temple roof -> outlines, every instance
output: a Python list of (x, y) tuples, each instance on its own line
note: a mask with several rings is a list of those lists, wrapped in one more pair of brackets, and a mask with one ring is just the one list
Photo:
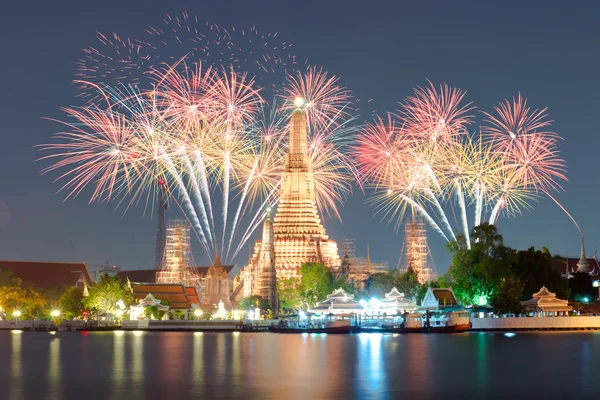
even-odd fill
[(168, 301), (171, 309), (189, 309), (191, 304), (191, 303), (198, 302), (198, 297), (195, 288), (186, 288), (180, 284), (147, 283), (139, 283), (137, 284), (132, 284), (133, 294), (137, 300), (144, 299), (150, 294), (157, 299)]
[(206, 277), (210, 277), (212, 278), (216, 277), (223, 278), (229, 278), (228, 274), (224, 267), (222, 266), (218, 253), (217, 253), (213, 264), (208, 270)]
[(538, 291), (538, 292), (534, 294), (532, 299), (526, 301), (520, 302), (523, 306), (529, 309), (533, 309), (536, 311), (572, 311), (572, 307), (568, 305), (568, 300), (563, 300), (556, 298), (556, 294), (552, 293), (544, 286)]
[(421, 303), (421, 308), (428, 309), (434, 309), (454, 307), (459, 306), (458, 301), (451, 288), (433, 288), (429, 287), (427, 292)]
[[(558, 270), (563, 276), (566, 275), (567, 265), (568, 267), (569, 275), (577, 274), (578, 266), (579, 261), (580, 263), (580, 258), (569, 257), (568, 259), (559, 259), (557, 258), (552, 260), (552, 264), (554, 269)], [(594, 256), (595, 257), (587, 257), (587, 262), (590, 268), (589, 274), (592, 276), (600, 276), (600, 263), (598, 259)]]
[[(116, 274), (124, 283), (128, 277), (131, 282), (146, 283), (156, 283), (156, 273), (160, 270), (152, 269), (147, 269), (145, 270), (122, 270)], [(196, 267), (190, 267), (201, 277), (205, 277), (212, 266), (194, 266)], [(222, 265), (222, 266), (227, 274), (232, 271), (235, 265)]]
[(363, 305), (358, 301), (354, 299), (354, 295), (348, 293), (340, 287), (331, 294), (327, 296), (327, 300), (322, 301), (316, 306), (308, 310), (310, 313), (323, 313), (346, 314), (365, 311)]
[(405, 297), (404, 294), (399, 292), (395, 286), (389, 293), (385, 294), (386, 301), (387, 300), (401, 298), (403, 299)]
[(54, 288), (68, 286), (76, 286), (80, 278), (89, 287), (93, 282), (91, 279), (85, 263), (46, 262), (30, 261), (0, 261), (0, 270), (11, 270), (15, 276), (39, 288)]

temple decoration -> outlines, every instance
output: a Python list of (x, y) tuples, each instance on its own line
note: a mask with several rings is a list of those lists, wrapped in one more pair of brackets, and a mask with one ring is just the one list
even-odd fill
[(589, 273), (591, 272), (591, 268), (586, 257), (585, 252), (584, 234), (582, 229), (581, 242), (581, 252), (579, 261), (577, 264), (577, 272)]
[(366, 309), (365, 305), (354, 298), (354, 295), (347, 293), (344, 289), (340, 288), (333, 291), (334, 292), (326, 297), (328, 298), (314, 307), (308, 310), (309, 313), (322, 314), (348, 315), (365, 313)]
[(306, 262), (321, 263), (334, 270), (340, 269), (341, 263), (337, 243), (329, 239), (319, 217), (315, 194), (315, 184), (310, 160), (307, 153), (307, 125), (305, 112), (301, 109), (303, 102), (297, 101), (290, 122), (288, 151), (285, 156), (285, 165), (281, 185), (281, 194), (276, 213), (272, 222), (269, 208), (263, 227), (263, 239), (256, 242), (253, 255), (244, 270), (244, 292), (245, 296), (258, 295), (267, 299), (275, 308), (276, 294), (276, 279), (281, 278), (300, 277), (300, 266)]
[(534, 313), (538, 316), (545, 316), (566, 315), (574, 309), (568, 305), (568, 300), (563, 300), (556, 298), (556, 294), (551, 292), (544, 286), (535, 294), (534, 294), (532, 299), (521, 302), (525, 309)]
[(229, 309), (231, 309), (231, 292), (229, 275), (221, 263), (217, 252), (213, 265), (209, 268), (204, 281), (204, 285), (203, 302), (213, 306), (222, 304)]
[(389, 315), (413, 311), (417, 309), (417, 305), (415, 301), (411, 299), (406, 299), (404, 293), (401, 293), (394, 287), (389, 293), (385, 294), (385, 299), (381, 300), (379, 304), (379, 309)]

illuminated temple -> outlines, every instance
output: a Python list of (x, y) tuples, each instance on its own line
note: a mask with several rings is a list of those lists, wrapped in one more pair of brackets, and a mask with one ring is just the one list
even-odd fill
[[(329, 240), (318, 213), (315, 195), (315, 186), (311, 163), (307, 153), (307, 124), (305, 112), (301, 108), (301, 102), (292, 114), (290, 122), (288, 151), (285, 157), (285, 166), (282, 182), (281, 197), (272, 224), (268, 215), (265, 222), (262, 242), (258, 241), (244, 275), (244, 291), (246, 295), (256, 294), (267, 298), (274, 298), (274, 292), (266, 296), (267, 289), (275, 291), (275, 278), (299, 277), (299, 270), (302, 264), (308, 262), (322, 263), (330, 268), (337, 269), (341, 263), (336, 242)], [(272, 243), (265, 243), (265, 237), (269, 241), (272, 234)], [(273, 263), (271, 267), (264, 263)]]

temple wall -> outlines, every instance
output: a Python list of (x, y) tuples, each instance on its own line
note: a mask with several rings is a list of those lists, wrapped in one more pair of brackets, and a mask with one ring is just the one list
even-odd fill
[(548, 329), (600, 329), (600, 316), (571, 316), (567, 317), (561, 316), (555, 317), (533, 317), (511, 318), (471, 318), (472, 330), (511, 330)]

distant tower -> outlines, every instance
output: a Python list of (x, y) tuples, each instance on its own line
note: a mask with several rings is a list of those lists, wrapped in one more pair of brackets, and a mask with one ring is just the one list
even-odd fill
[(414, 213), (406, 222), (403, 249), (405, 256), (405, 268), (407, 271), (410, 269), (417, 274), (419, 281), (423, 283), (430, 281), (434, 278), (434, 274), (431, 268), (428, 267), (427, 260), (429, 253), (428, 249), (426, 228), (423, 219)]
[(168, 208), (165, 195), (165, 180), (161, 178), (158, 181), (158, 187), (159, 191), (158, 200), (158, 207), (157, 211), (158, 217), (158, 226), (156, 239), (155, 260), (155, 269), (161, 269), (164, 260), (165, 246), (166, 241), (165, 230), (165, 210)]
[(276, 287), (277, 279), (275, 268), (275, 255), (273, 235), (273, 223), (271, 217), (271, 208), (268, 206), (265, 220), (263, 224), (263, 229), (262, 240), (256, 242), (254, 252), (244, 270), (245, 274), (244, 290), (245, 296), (257, 295), (267, 300), (273, 309), (277, 310), (277, 291)]
[[(589, 273), (591, 270), (590, 266), (587, 259), (585, 252), (584, 235), (583, 229), (582, 228), (581, 243), (581, 250), (580, 259), (578, 263), (577, 264), (577, 272)], [(567, 260), (567, 266), (568, 264), (568, 258)]]
[(200, 287), (200, 279), (191, 266), (190, 229), (189, 222), (182, 220), (171, 220), (167, 229), (166, 244), (164, 250), (164, 261), (160, 269), (157, 273), (157, 283), (180, 283), (186, 286)]

